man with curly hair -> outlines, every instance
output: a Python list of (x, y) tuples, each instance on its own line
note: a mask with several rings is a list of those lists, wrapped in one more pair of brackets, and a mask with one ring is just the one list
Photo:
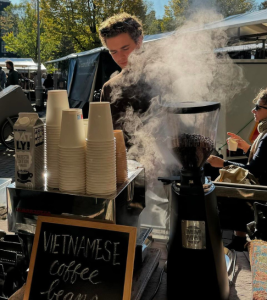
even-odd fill
[(99, 30), (100, 34), (100, 38), (102, 43), (104, 47), (108, 48), (110, 53), (114, 60), (122, 69), (126, 67), (128, 62), (128, 57), (132, 51), (141, 47), (143, 39), (143, 32), (142, 23), (136, 16), (132, 16), (126, 13), (122, 13), (113, 16), (104, 21), (100, 26)]
[[(124, 13), (113, 16), (102, 23), (99, 30), (100, 36), (103, 46), (107, 47), (115, 62), (121, 67), (122, 71), (103, 85), (101, 96), (101, 101), (110, 102), (114, 129), (122, 129), (125, 137), (126, 147), (129, 148), (134, 144), (133, 153), (137, 147), (139, 150), (143, 147), (142, 142), (136, 142), (135, 132), (138, 131), (138, 126), (142, 127), (142, 123), (139, 116), (145, 113), (149, 108), (151, 100), (159, 94), (158, 88), (155, 82), (153, 82), (153, 88), (148, 81), (144, 69), (150, 62), (147, 59), (147, 53), (141, 48), (143, 39), (143, 34), (142, 23), (134, 16)], [(141, 224), (153, 226), (165, 226), (166, 207), (168, 205), (166, 199), (158, 201), (164, 192), (162, 185), (157, 183), (153, 186), (153, 192), (147, 190), (146, 199), (146, 208), (143, 212), (140, 220)], [(155, 185), (161, 186), (158, 192)], [(129, 57), (131, 53), (133, 57)], [(145, 121), (141, 118), (144, 123)]]
[(113, 77), (103, 85), (101, 96), (101, 101), (111, 102), (111, 109), (113, 120), (114, 129), (124, 129), (125, 138), (127, 143), (127, 133), (123, 127), (124, 119), (127, 109), (132, 108), (135, 113), (145, 113), (149, 107), (153, 92), (150, 86), (144, 82), (142, 73), (138, 79), (139, 80), (132, 80), (131, 67), (128, 63), (128, 56), (134, 51), (141, 48), (143, 39), (143, 30), (141, 21), (136, 16), (132, 16), (126, 13), (122, 13), (113, 16), (103, 22), (99, 29), (100, 38), (102, 43), (109, 51), (112, 57), (122, 70), (121, 73)]

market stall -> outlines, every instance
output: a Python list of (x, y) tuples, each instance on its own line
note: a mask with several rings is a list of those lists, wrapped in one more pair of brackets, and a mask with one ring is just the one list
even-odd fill
[[(23, 73), (30, 77), (29, 75), (34, 72), (37, 72), (38, 68), (38, 64), (34, 62), (35, 61), (31, 58), (10, 58), (4, 57), (6, 58), (0, 58), (0, 65), (5, 72), (8, 73), (8, 69), (6, 67), (6, 63), (4, 63), (8, 60), (10, 60), (14, 63), (15, 71), (16, 69), (19, 73)], [(42, 63), (41, 65), (41, 69), (42, 73), (46, 72), (46, 69), (44, 65)]]

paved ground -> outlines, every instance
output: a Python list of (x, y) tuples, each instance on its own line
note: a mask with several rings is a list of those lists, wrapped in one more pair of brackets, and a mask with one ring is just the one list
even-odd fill
[[(0, 178), (12, 178), (12, 181), (14, 181), (15, 175), (15, 158), (14, 156), (15, 152), (11, 150), (7, 149), (0, 143)], [(0, 220), (5, 220), (7, 216), (6, 212), (6, 208), (2, 206), (1, 208), (0, 206)], [(6, 231), (7, 227), (8, 226), (0, 226), (0, 229)], [(7, 225), (6, 222), (3, 224)]]
[(15, 173), (15, 152), (12, 150), (6, 149), (0, 142), (0, 178), (12, 178), (13, 182), (14, 181)]

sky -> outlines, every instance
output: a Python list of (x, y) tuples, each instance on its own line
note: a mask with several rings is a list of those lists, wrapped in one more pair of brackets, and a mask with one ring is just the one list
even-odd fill
[[(157, 18), (161, 18), (163, 16), (164, 12), (164, 5), (167, 5), (169, 1), (170, 0), (148, 0), (153, 3), (155, 11), (156, 11), (156, 16)], [(256, 3), (259, 4), (265, 1), (263, 0), (255, 0)]]
[[(156, 11), (156, 16), (157, 18), (161, 18), (163, 16), (164, 12), (164, 5), (167, 5), (169, 1), (170, 0), (148, 0), (153, 3), (155, 11)], [(21, 1), (19, 0), (11, 0), (11, 2), (15, 4), (15, 3), (19, 3)], [(256, 3), (259, 4), (263, 2), (265, 0), (256, 0)]]

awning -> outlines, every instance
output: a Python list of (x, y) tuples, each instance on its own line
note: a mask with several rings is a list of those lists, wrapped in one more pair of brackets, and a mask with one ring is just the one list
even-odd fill
[(258, 36), (262, 35), (263, 36), (267, 35), (267, 9), (263, 10), (257, 11), (231, 16), (222, 20), (206, 24), (199, 28), (192, 28), (188, 31), (214, 30), (212, 29), (226, 29), (229, 37), (241, 37), (258, 35)]
[[(23, 72), (33, 71), (37, 71), (38, 69), (38, 64), (33, 61), (33, 59), (29, 58), (0, 58), (0, 65), (3, 69), (4, 71), (8, 71), (6, 68), (6, 63), (4, 63), (8, 60), (10, 60), (13, 62), (15, 70)], [(41, 65), (41, 71), (46, 71), (46, 69), (44, 65), (42, 63)]]
[(106, 50), (107, 52), (107, 49), (103, 47), (100, 47), (90, 50), (82, 52), (70, 54), (70, 55), (57, 59), (46, 62), (44, 63), (55, 63), (60, 61), (67, 60), (74, 58), (80, 57), (82, 56), (91, 55), (99, 52), (104, 51)]
[[(109, 51), (104, 47), (99, 47), (94, 49), (82, 52), (70, 54), (70, 55), (62, 57), (58, 59), (52, 60), (44, 63), (54, 63), (58, 62), (75, 58), (83, 56), (90, 55), (103, 51)], [(170, 32), (153, 35), (148, 35), (144, 36), (144, 43), (158, 40), (164, 38), (165, 38), (173, 34), (174, 32), (175, 31), (171, 32)]]
[(144, 43), (158, 40), (164, 38), (165, 38), (175, 33), (175, 31), (171, 31), (173, 32), (159, 33), (161, 34), (149, 35), (145, 35), (144, 38)]

